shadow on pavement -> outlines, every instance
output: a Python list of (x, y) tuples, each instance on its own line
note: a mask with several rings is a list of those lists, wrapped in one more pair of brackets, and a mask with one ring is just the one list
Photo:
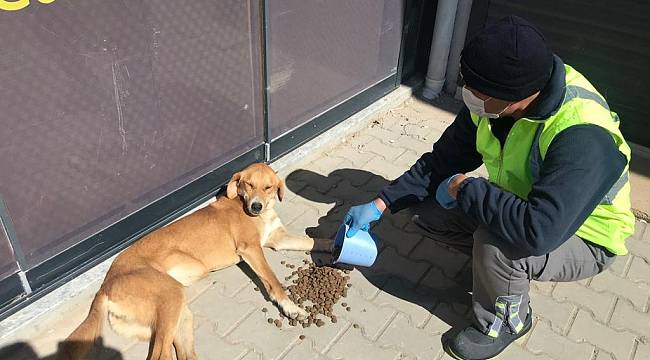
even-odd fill
[[(418, 305), (428, 310), (435, 316), (453, 328), (443, 335), (443, 340), (469, 324), (468, 314), (471, 306), (471, 270), (467, 265), (457, 275), (443, 279), (439, 282), (429, 281), (426, 286), (420, 280), (413, 281), (413, 273), (421, 270), (423, 259), (413, 259), (417, 244), (409, 246), (408, 254), (400, 254), (395, 250), (404, 248), (407, 233), (412, 237), (417, 236), (417, 229), (411, 222), (411, 211), (408, 209), (396, 214), (385, 213), (381, 221), (373, 225), (373, 232), (381, 241), (378, 258), (372, 268), (358, 267), (356, 268), (368, 281), (388, 294)], [(325, 176), (309, 170), (300, 169), (289, 174), (285, 180), (288, 188), (299, 196), (313, 202), (335, 204), (327, 214), (319, 219), (318, 226), (307, 228), (305, 233), (314, 238), (333, 238), (350, 206), (370, 201), (375, 198), (380, 189), (390, 182), (381, 176), (360, 169), (338, 169)], [(439, 245), (438, 259), (444, 259), (447, 254), (451, 257), (467, 256), (454, 249)], [(445, 272), (445, 262), (432, 266)], [(424, 236), (421, 241), (434, 241)]]
[[(49, 355), (44, 357), (39, 357), (34, 350), (28, 343), (22, 342), (18, 342), (13, 344), (0, 348), (0, 359), (7, 360), (52, 360), (56, 359), (56, 354)], [(118, 350), (110, 348), (104, 346), (101, 336), (95, 343), (90, 351), (84, 358), (100, 360), (122, 360), (123, 358), (121, 354)], [(60, 342), (58, 346), (62, 346)]]

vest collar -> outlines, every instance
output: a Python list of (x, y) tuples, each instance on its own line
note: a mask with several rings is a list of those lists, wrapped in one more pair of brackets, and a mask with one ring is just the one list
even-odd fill
[(532, 103), (525, 116), (526, 119), (535, 120), (545, 120), (557, 112), (561, 106), (565, 95), (566, 85), (566, 75), (563, 61), (555, 54), (552, 73), (550, 78), (545, 87), (541, 90), (539, 95), (536, 100)]

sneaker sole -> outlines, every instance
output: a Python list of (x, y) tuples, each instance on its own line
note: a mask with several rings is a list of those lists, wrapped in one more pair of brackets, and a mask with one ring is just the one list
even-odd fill
[(449, 345), (449, 340), (443, 347), (443, 348), (448, 354), (449, 355), (455, 359), (460, 360), (484, 360), (493, 359), (499, 355), (504, 351), (513, 343), (518, 339), (522, 337), (528, 333), (532, 328), (532, 322), (531, 320), (531, 325), (526, 329), (521, 329), (523, 330), (519, 333), (517, 335), (509, 345), (505, 347), (497, 353), (494, 355), (490, 357), (478, 359), (465, 359), (454, 353)]
[(464, 359), (454, 353), (451, 349), (448, 344), (445, 344), (444, 349), (447, 353), (449, 355), (453, 358), (459, 360), (464, 360)]

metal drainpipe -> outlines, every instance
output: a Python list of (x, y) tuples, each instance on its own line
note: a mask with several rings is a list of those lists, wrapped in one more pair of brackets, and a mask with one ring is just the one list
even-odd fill
[(458, 76), (460, 69), (460, 55), (465, 43), (468, 26), (473, 0), (459, 0), (457, 8), (454, 26), (453, 35), (451, 42), (449, 58), (445, 75), (446, 79), (444, 88), (445, 92), (454, 96), (458, 94), (457, 83)]
[(439, 96), (443, 88), (445, 81), (445, 76), (452, 38), (458, 0), (439, 0), (438, 2), (428, 67), (425, 84), (422, 94), (424, 98), (431, 100)]

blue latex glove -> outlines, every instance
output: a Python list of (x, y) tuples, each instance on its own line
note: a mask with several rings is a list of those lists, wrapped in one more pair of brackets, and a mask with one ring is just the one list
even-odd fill
[(442, 181), (439, 185), (436, 192), (436, 199), (441, 206), (446, 209), (451, 209), (457, 206), (457, 202), (449, 193), (449, 185), (452, 180), (457, 176), (462, 174), (456, 174)]
[(346, 236), (350, 237), (354, 236), (359, 229), (366, 231), (368, 231), (370, 222), (376, 221), (380, 219), (382, 215), (382, 213), (377, 207), (373, 200), (371, 202), (364, 204), (351, 207), (344, 218), (344, 223), (349, 226)]

